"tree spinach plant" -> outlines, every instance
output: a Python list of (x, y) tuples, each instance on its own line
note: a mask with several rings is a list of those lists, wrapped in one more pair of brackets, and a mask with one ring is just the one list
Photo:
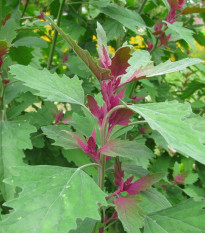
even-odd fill
[[(183, 28), (181, 32), (175, 29), (178, 18), (184, 14), (204, 12), (204, 8), (196, 6), (183, 8), (185, 1), (165, 1), (169, 8), (153, 27), (153, 33), (148, 40), (145, 49), (139, 50), (126, 43), (117, 49), (111, 58), (106, 33), (101, 24), (97, 21), (97, 48), (98, 58), (83, 48), (67, 33), (60, 26), (62, 11), (66, 5), (65, 1), (53, 1), (58, 3), (57, 25), (51, 17), (41, 12), (31, 25), (17, 27), (11, 15), (3, 15), (0, 40), (1, 92), (1, 115), (0, 128), (1, 132), (0, 177), (0, 185), (2, 204), (0, 229), (2, 233), (25, 233), (29, 232), (44, 233), (78, 233), (109, 233), (116, 232), (141, 233), (158, 233), (162, 232), (177, 233), (189, 232), (200, 233), (205, 232), (204, 191), (204, 166), (205, 162), (204, 131), (204, 119), (203, 114), (193, 113), (190, 103), (182, 101), (180, 93), (176, 98), (166, 99), (162, 101), (141, 101), (144, 97), (142, 85), (152, 86), (150, 96), (155, 86), (149, 81), (155, 76), (155, 81), (169, 74), (189, 68), (192, 72), (197, 73), (190, 66), (198, 65), (201, 69), (203, 59), (186, 57), (177, 61), (155, 59), (158, 51), (168, 45), (171, 38), (176, 32), (181, 35), (177, 39), (183, 39), (192, 45), (192, 38), (187, 29), (179, 25), (177, 29)], [(139, 14), (119, 5), (97, 1), (93, 3), (88, 3), (106, 15), (111, 16), (133, 32), (138, 33), (134, 19), (142, 26), (143, 20), (140, 16), (145, 9), (146, 0), (139, 9)], [(71, 48), (77, 56), (73, 58), (80, 75), (73, 73), (69, 76), (57, 69), (52, 69), (55, 47), (58, 51), (58, 42)], [(34, 55), (39, 53), (39, 45), (43, 52), (48, 54), (47, 69)], [(23, 32), (34, 25), (43, 38), (33, 35), (37, 32)], [(49, 30), (55, 29), (54, 37), (47, 32), (42, 35), (44, 28), (49, 23)], [(43, 39), (45, 35), (52, 38), (51, 50)], [(61, 66), (70, 60), (64, 51)], [(18, 63), (21, 49), (25, 52), (25, 58)], [(27, 63), (32, 46), (37, 48), (32, 53), (33, 58)], [(89, 74), (89, 80), (79, 77), (84, 72)], [(23, 17), (28, 6), (28, 0), (23, 10)], [(56, 106), (63, 106), (63, 110), (57, 110)], [(181, 88), (182, 96), (187, 94)], [(125, 20), (126, 14), (131, 20)], [(29, 44), (29, 38), (34, 45)], [(112, 14), (116, 10), (118, 14)]]

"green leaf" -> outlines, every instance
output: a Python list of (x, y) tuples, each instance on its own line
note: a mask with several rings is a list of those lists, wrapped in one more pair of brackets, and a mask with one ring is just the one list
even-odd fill
[(170, 202), (166, 199), (167, 198), (155, 189), (153, 188), (150, 189), (145, 191), (142, 191), (141, 193), (143, 197), (141, 204), (140, 202), (140, 207), (142, 207), (144, 211), (149, 212), (149, 213), (154, 211), (158, 211), (162, 209), (165, 209), (171, 207), (171, 206)]
[(17, 32), (16, 31), (17, 26), (14, 18), (12, 18), (8, 20), (5, 25), (1, 27), (0, 38), (0, 40), (4, 40), (7, 41), (7, 42), (10, 46), (13, 40), (16, 36)]
[[(58, 112), (57, 108), (55, 104), (50, 102), (44, 102), (42, 106), (36, 111), (38, 112), (31, 112), (25, 113), (25, 114), (18, 117), (18, 120), (25, 120), (29, 122), (29, 123), (33, 125), (38, 129), (39, 129), (43, 126), (51, 125), (55, 120), (54, 114)], [(19, 83), (21, 82), (16, 82)]]
[(103, 27), (106, 33), (107, 37), (107, 39), (108, 41), (119, 38), (123, 36), (124, 36), (125, 32), (123, 29), (123, 25), (118, 22), (112, 19), (108, 18), (106, 18), (103, 24)]
[[(127, 74), (123, 76), (123, 80), (121, 81), (122, 84), (122, 81), (125, 83), (150, 77), (166, 74), (178, 71), (183, 70), (187, 67), (193, 65), (203, 62), (203, 60), (195, 58), (188, 58), (184, 59), (174, 62), (172, 62), (169, 60), (156, 66), (155, 66), (152, 64), (148, 64), (148, 56), (145, 54), (144, 54), (147, 59), (145, 60), (148, 65), (145, 68), (141, 67), (136, 70), (132, 69), (132, 67), (127, 68), (134, 71), (132, 74), (131, 76), (127, 76)], [(134, 62), (133, 64), (134, 68), (136, 65)], [(141, 52), (140, 51), (136, 51), (136, 53), (137, 55), (137, 52)]]
[(88, 112), (83, 110), (85, 116), (80, 115), (76, 113), (73, 113), (71, 120), (70, 119), (69, 124), (73, 126), (73, 127), (79, 131), (84, 135), (87, 137), (90, 137), (92, 133), (92, 132), (95, 128), (97, 132), (97, 134), (99, 134), (98, 125), (97, 121), (94, 119), (93, 115), (89, 114)]
[(197, 186), (195, 185), (190, 185), (186, 186), (183, 190), (187, 195), (191, 197), (196, 201), (200, 201), (204, 199), (205, 193), (205, 189)]
[(124, 198), (120, 197), (116, 199), (114, 199), (114, 203), (116, 207), (116, 210), (118, 214), (118, 217), (121, 221), (125, 230), (130, 233), (139, 233), (141, 232), (139, 228), (142, 228), (143, 218), (139, 213), (140, 208), (139, 207), (139, 200), (135, 198)]
[(177, 40), (182, 39), (184, 40), (193, 47), (195, 47), (194, 40), (193, 35), (192, 37), (193, 31), (189, 29), (183, 27), (183, 22), (176, 22), (172, 24), (171, 24), (166, 21), (163, 21), (167, 24), (169, 31), (168, 29), (168, 33), (171, 33), (172, 34), (171, 39)]
[(110, 70), (100, 67), (98, 63), (93, 58), (87, 50), (84, 50), (80, 47), (77, 44), (69, 35), (64, 33), (47, 15), (46, 17), (50, 22), (54, 29), (58, 31), (58, 32), (64, 39), (72, 48), (74, 51), (81, 59), (91, 71), (97, 78), (99, 80), (106, 80), (112, 78), (112, 76), (110, 76)]
[(135, 73), (141, 68), (142, 69), (146, 67), (149, 63), (153, 63), (151, 61), (151, 57), (149, 52), (147, 51), (141, 50), (143, 51), (135, 51), (132, 55), (132, 56), (128, 61), (129, 65), (130, 65), (126, 70), (126, 74), (122, 75), (122, 79), (121, 82), (123, 82), (127, 80), (128, 78), (132, 78), (133, 74), (135, 77)]
[(79, 146), (76, 141), (73, 137), (71, 133), (70, 127), (65, 125), (53, 125), (49, 126), (46, 126), (41, 128), (44, 134), (48, 137), (54, 140), (55, 140), (55, 144), (54, 142), (53, 145), (60, 146), (66, 149), (75, 149), (79, 148)]
[(88, 233), (92, 232), (93, 228), (94, 229), (96, 222), (96, 220), (88, 218), (87, 218), (83, 221), (79, 219), (77, 219), (77, 228), (78, 229), (69, 231), (69, 233)]
[(30, 66), (25, 66), (19, 65), (18, 64), (10, 67), (10, 72), (15, 75), (15, 78), (24, 82), (26, 86), (30, 87), (40, 92), (35, 95), (38, 95), (46, 98), (46, 100), (61, 102), (67, 102), (75, 104), (83, 105), (84, 103), (84, 93), (82, 87), (82, 81), (79, 80), (77, 76), (71, 79), (64, 75), (61, 79), (56, 73), (52, 74), (47, 70), (46, 69), (42, 70), (39, 70), (34, 68)]
[(202, 123), (197, 121), (201, 117), (191, 116), (192, 112), (189, 104), (183, 104), (173, 101), (174, 102), (169, 102), (149, 104), (145, 104), (131, 105), (127, 107), (143, 116), (150, 126), (153, 129), (159, 132), (165, 139), (169, 145), (175, 150), (187, 156), (187, 155), (204, 164), (205, 164), (205, 148), (203, 144), (204, 140), (204, 132), (201, 132), (196, 126)]
[(198, 171), (200, 181), (202, 182), (202, 186), (205, 187), (205, 165), (198, 163), (196, 163), (197, 173)]
[(41, 38), (36, 37), (32, 36), (28, 36), (26, 37), (20, 38), (20, 39), (15, 41), (14, 44), (15, 47), (24, 46), (29, 47), (33, 48), (31, 47), (43, 48), (47, 48), (48, 46), (47, 42)]
[(86, 30), (87, 29), (83, 27), (78, 23), (72, 20), (63, 20), (61, 26), (64, 31), (70, 35), (73, 39), (73, 40), (77, 40), (82, 36), (85, 34)]
[[(92, 162), (89, 156), (81, 150), (79, 149), (65, 150), (63, 149), (62, 151), (63, 155), (67, 160), (69, 162), (73, 162), (78, 167), (80, 167), (86, 164), (88, 164)], [(84, 169), (85, 172), (90, 175), (94, 178), (97, 177), (98, 173), (96, 168), (94, 167), (88, 167)]]
[(16, 175), (11, 178), (6, 180), (7, 183), (22, 187), (22, 192), (20, 193), (18, 198), (5, 203), (5, 205), (14, 208), (13, 212), (9, 214), (8, 218), (2, 221), (1, 226), (4, 232), (13, 232), (18, 233), (27, 232), (56, 233), (54, 232), (63, 233), (67, 233), (69, 230), (77, 228), (76, 219), (85, 219), (86, 217), (98, 220), (100, 219), (98, 211), (98, 202), (106, 206), (105, 196), (106, 196), (92, 179), (86, 173), (79, 169), (68, 168), (52, 166), (30, 166), (26, 167), (16, 167), (15, 169)]
[(140, 33), (137, 28), (138, 27), (146, 27), (146, 25), (141, 17), (136, 11), (132, 11), (128, 9), (120, 7), (120, 6), (114, 4), (110, 4), (106, 7), (101, 7), (100, 10), (101, 12), (114, 19), (121, 23), (121, 24), (134, 32), (138, 34), (140, 34)]
[(13, 198), (15, 193), (15, 187), (3, 183), (2, 180), (11, 176), (12, 172), (12, 171), (11, 167), (16, 166), (20, 166), (24, 165), (23, 160), (24, 156), (23, 149), (32, 149), (32, 145), (30, 140), (29, 137), (30, 134), (36, 131), (35, 127), (34, 127), (30, 125), (26, 122), (17, 121), (9, 122), (6, 121), (2, 122), (1, 120), (0, 125), (0, 149), (1, 147), (0, 154), (0, 188), (2, 193), (5, 200), (9, 200)]
[(15, 61), (19, 64), (26, 65), (30, 64), (32, 59), (33, 59), (33, 55), (32, 54), (33, 48), (29, 48), (24, 46), (18, 46), (20, 47), (15, 48), (17, 47), (11, 47), (9, 51), (9, 54), (13, 61)]
[(115, 157), (118, 156), (126, 158), (134, 161), (137, 162), (137, 165), (146, 168), (149, 159), (153, 157), (154, 154), (152, 152), (147, 146), (146, 148), (144, 141), (129, 141), (116, 139), (110, 141), (102, 147), (99, 151), (109, 156)]
[(201, 209), (204, 208), (205, 204), (203, 200), (203, 202), (194, 202), (193, 200), (189, 200), (185, 202), (177, 205), (173, 207), (163, 210), (150, 214), (145, 218), (145, 224), (144, 233), (180, 233), (189, 232), (200, 233), (205, 232), (205, 220), (204, 222), (205, 215), (205, 211)]

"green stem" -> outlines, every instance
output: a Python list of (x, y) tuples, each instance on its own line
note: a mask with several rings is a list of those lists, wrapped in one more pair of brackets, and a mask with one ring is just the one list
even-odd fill
[[(106, 133), (108, 121), (113, 112), (114, 112), (119, 109), (124, 108), (126, 108), (127, 107), (123, 105), (119, 105), (115, 107), (108, 112), (103, 120), (101, 130), (100, 129), (101, 137), (101, 147), (103, 147), (106, 143)], [(106, 166), (106, 155), (102, 154), (100, 155), (101, 167), (102, 165), (101, 169), (99, 169), (99, 186), (103, 191), (104, 189), (105, 172)]]
[(2, 23), (2, 0), (0, 0), (0, 29), (1, 31)]
[(144, 0), (138, 12), (140, 14), (142, 11), (147, 2), (147, 0)]
[[(52, 42), (51, 49), (49, 55), (47, 67), (48, 70), (50, 70), (52, 62), (55, 49), (56, 42), (57, 40), (58, 34), (57, 30), (55, 30), (54, 35)], [(57, 19), (57, 26), (61, 26), (60, 25), (62, 14), (63, 8), (65, 1), (66, 0), (63, 0), (59, 8)]]
[(28, 6), (29, 2), (29, 0), (27, 0), (25, 6), (21, 17), (23, 17)]

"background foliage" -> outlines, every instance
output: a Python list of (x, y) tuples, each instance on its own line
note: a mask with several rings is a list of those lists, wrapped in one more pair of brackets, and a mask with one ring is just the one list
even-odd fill
[[(100, 233), (129, 232), (159, 233), (163, 232), (176, 233), (192, 232), (197, 233), (205, 232), (204, 212), (205, 184), (205, 126), (204, 122), (205, 106), (205, 67), (203, 61), (205, 57), (205, 9), (203, 1), (160, 0), (100, 0), (80, 1), (48, 0), (12, 1), (0, 0), (0, 109), (1, 113), (0, 130), (0, 232), (5, 233), (25, 233), (29, 232), (50, 233), (55, 232), (64, 233)], [(112, 74), (121, 77), (122, 84), (126, 83), (126, 89), (120, 103), (126, 106), (126, 112), (119, 112), (120, 117), (109, 122), (106, 143), (102, 142), (102, 131), (99, 114), (105, 101), (101, 94), (103, 80), (109, 80)], [(100, 183), (98, 179), (102, 158), (98, 159), (99, 153), (112, 157), (105, 164), (105, 179)], [(51, 18), (55, 23), (52, 27)], [(110, 66), (105, 66), (112, 61)]]

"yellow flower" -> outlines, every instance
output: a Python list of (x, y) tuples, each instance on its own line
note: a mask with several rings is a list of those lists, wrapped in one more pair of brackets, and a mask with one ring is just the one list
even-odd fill
[(113, 55), (115, 53), (115, 49), (111, 46), (108, 46), (109, 52), (109, 53)]
[(38, 29), (34, 29), (33, 32), (37, 32), (41, 30)]
[(64, 53), (66, 53), (68, 51), (68, 47), (64, 48), (66, 49), (60, 50)]
[(45, 35), (41, 36), (42, 39), (48, 42), (52, 42), (50, 41), (52, 40)]
[(182, 46), (179, 42), (176, 42), (177, 46), (177, 48), (178, 48), (183, 52), (185, 52)]
[(136, 35), (135, 37), (131, 37), (129, 41), (130, 44), (136, 45), (137, 44), (139, 46), (143, 46), (144, 38), (142, 36)]
[(97, 41), (97, 37), (94, 35), (93, 34), (92, 39), (93, 41)]
[(175, 61), (176, 60), (174, 54), (172, 53), (170, 57), (171, 62), (172, 61)]
[(50, 12), (45, 12), (46, 15), (50, 15)]
[(65, 70), (67, 67), (68, 66), (64, 65), (61, 67)]

